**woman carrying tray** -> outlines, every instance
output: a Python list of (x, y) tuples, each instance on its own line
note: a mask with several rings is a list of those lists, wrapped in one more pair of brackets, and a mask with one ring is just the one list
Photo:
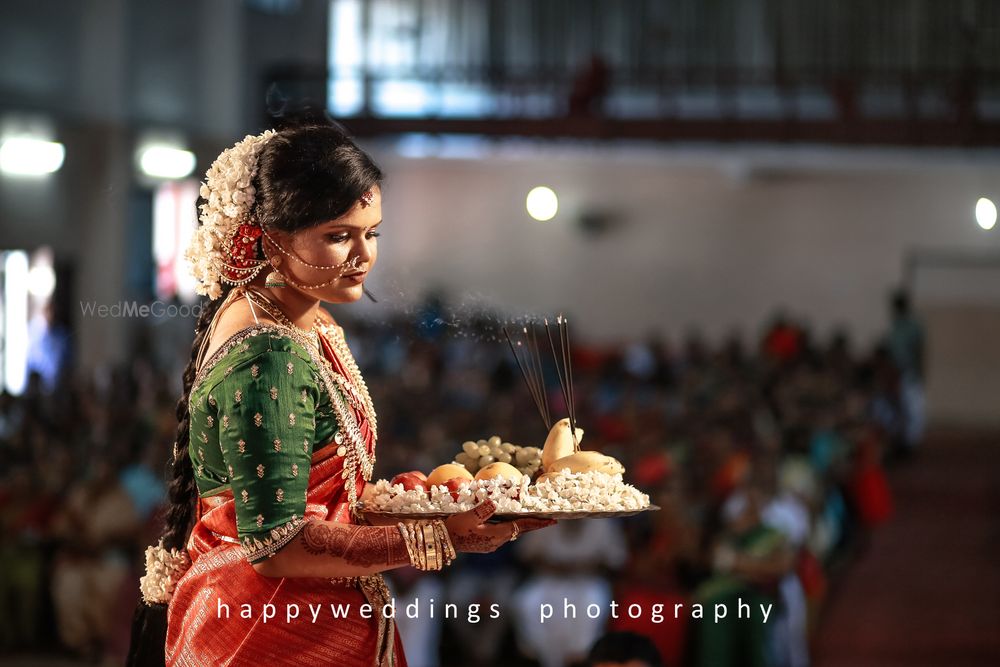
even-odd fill
[[(554, 523), (535, 519), (485, 525), (496, 506), (489, 502), (446, 519), (363, 525), (354, 510), (374, 467), (377, 432), (376, 411), (340, 328), (319, 302), (350, 303), (362, 298), (364, 281), (376, 262), (381, 212), (381, 171), (339, 126), (322, 122), (249, 136), (218, 156), (201, 188), (200, 226), (187, 253), (200, 293), (210, 297), (199, 318), (178, 412), (179, 426), (173, 453), (169, 512), (160, 544), (146, 550), (147, 571), (141, 582), (143, 597), (134, 617), (130, 665), (236, 665), (256, 662), (304, 665), (405, 666), (406, 660), (392, 618), (379, 613), (389, 596), (381, 572), (410, 564), (426, 571), (447, 566), (459, 551), (490, 552), (521, 533)], [(308, 606), (349, 603), (349, 616), (310, 615)], [(302, 615), (296, 620), (263, 617), (265, 604), (281, 610), (297, 606)], [(367, 602), (375, 612), (365, 615), (360, 608)]]

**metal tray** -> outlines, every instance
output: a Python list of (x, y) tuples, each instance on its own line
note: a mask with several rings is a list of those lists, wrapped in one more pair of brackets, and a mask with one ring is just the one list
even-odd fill
[[(646, 511), (655, 511), (660, 509), (658, 505), (651, 504), (641, 509), (621, 511), (572, 511), (574, 510), (544, 512), (540, 511), (530, 511), (514, 513), (495, 513), (488, 521), (510, 521), (523, 518), (554, 519), (558, 520), (596, 518), (613, 518), (634, 516)], [(457, 513), (450, 512), (391, 512), (366, 509), (363, 502), (358, 502), (356, 509), (361, 516), (405, 520), (432, 519), (445, 519)]]

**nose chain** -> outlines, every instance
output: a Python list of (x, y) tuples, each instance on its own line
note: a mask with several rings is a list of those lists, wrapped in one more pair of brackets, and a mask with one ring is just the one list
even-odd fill
[(302, 259), (295, 254), (285, 249), (270, 236), (267, 231), (262, 229), (263, 234), (268, 241), (284, 255), (302, 264), (307, 267), (318, 270), (328, 270), (339, 269), (343, 270), (349, 268), (357, 268), (357, 262), (359, 258), (356, 256), (348, 262), (339, 264), (325, 266), (312, 264)]

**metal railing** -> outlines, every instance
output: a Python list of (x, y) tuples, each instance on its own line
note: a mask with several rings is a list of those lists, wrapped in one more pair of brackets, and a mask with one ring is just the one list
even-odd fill
[(331, 0), (331, 62), (327, 71), (290, 69), (270, 73), (266, 84), (290, 100), (324, 101), (336, 116), (357, 118), (364, 132), (442, 131), (676, 138), (742, 138), (899, 143), (997, 143), (1000, 118), (1000, 3), (983, 0), (903, 0), (822, 2), (811, 0)]

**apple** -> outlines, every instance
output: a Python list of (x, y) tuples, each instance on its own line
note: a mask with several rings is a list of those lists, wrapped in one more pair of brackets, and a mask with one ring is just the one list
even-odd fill
[(427, 492), (429, 487), (426, 480), (426, 476), (422, 473), (418, 471), (411, 471), (399, 474), (392, 478), (390, 482), (391, 485), (401, 484), (406, 491), (417, 489)]
[(453, 500), (457, 501), (458, 499), (460, 490), (469, 484), (469, 479), (462, 477), (456, 477), (446, 480), (445, 485), (450, 492)]

